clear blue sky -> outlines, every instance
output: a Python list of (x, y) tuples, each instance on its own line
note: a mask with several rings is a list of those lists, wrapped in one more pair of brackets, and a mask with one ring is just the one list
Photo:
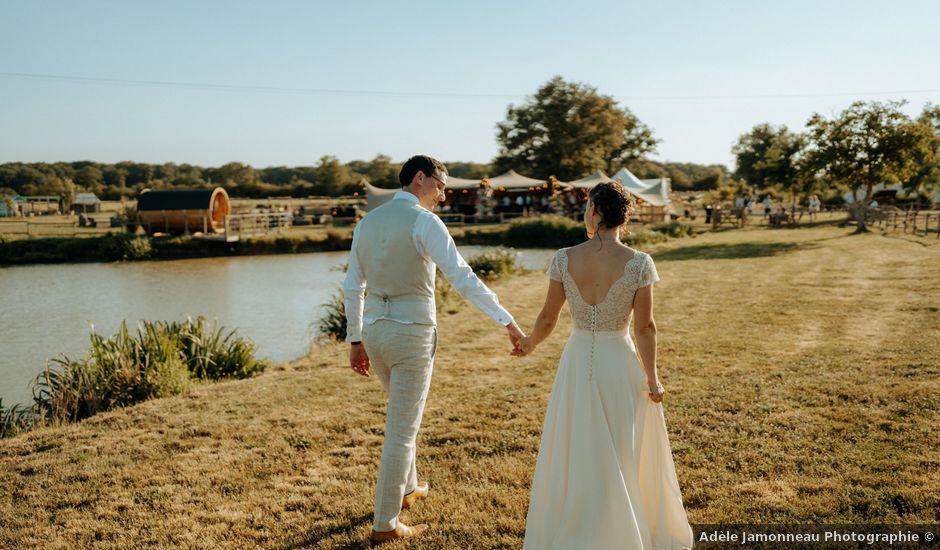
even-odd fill
[[(801, 129), (812, 113), (835, 114), (856, 99), (909, 99), (908, 112), (916, 115), (926, 102), (940, 103), (940, 3), (929, 1), (645, 1), (514, 2), (509, 0), (464, 2), (264, 1), (0, 1), (0, 72), (133, 81), (184, 83), (171, 86), (42, 79), (0, 75), (0, 162), (89, 160), (193, 163), (208, 166), (239, 160), (256, 166), (309, 165), (328, 153), (346, 161), (387, 154), (400, 161), (419, 151), (446, 160), (489, 161), (496, 152), (495, 129), (510, 103), (519, 103), (554, 75), (590, 84), (632, 110), (661, 139), (655, 159), (732, 165), (730, 149), (737, 137), (756, 123), (769, 122)], [(293, 92), (263, 91), (258, 87), (300, 89)], [(206, 88), (189, 84), (230, 85), (232, 89)], [(793, 94), (812, 97), (738, 97)], [(318, 93), (310, 90), (345, 90), (356, 93)]]

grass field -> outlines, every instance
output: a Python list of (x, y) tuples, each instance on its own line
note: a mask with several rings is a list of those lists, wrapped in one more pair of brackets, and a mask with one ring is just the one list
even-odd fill
[[(749, 228), (672, 241), (651, 250), (663, 280), (656, 288), (661, 375), (667, 390), (665, 409), (680, 484), (691, 523), (923, 523), (940, 521), (940, 448), (936, 432), (940, 403), (940, 239), (898, 235), (849, 235), (851, 229), (825, 225), (798, 229)], [(310, 356), (276, 368), (255, 379), (201, 386), (186, 394), (104, 414), (77, 425), (40, 430), (0, 442), (0, 547), (21, 546), (124, 548), (130, 546), (358, 548), (370, 525), (373, 488), (382, 439), (384, 396), (376, 379), (362, 379), (345, 368), (345, 346), (314, 348)], [(557, 358), (571, 326), (565, 313), (556, 332), (531, 358), (512, 359), (503, 330), (468, 306), (453, 301), (440, 318), (441, 346), (419, 443), (419, 476), (431, 482), (431, 496), (403, 515), (404, 521), (432, 524), (420, 548), (519, 548), (542, 420)], [(526, 329), (541, 306), (547, 278), (539, 272), (495, 282), (494, 288)]]

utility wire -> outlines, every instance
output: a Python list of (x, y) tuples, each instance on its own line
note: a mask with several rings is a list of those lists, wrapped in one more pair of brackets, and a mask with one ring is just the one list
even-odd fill
[[(0, 78), (57, 82), (96, 84), (235, 92), (311, 95), (346, 95), (429, 98), (482, 99), (517, 100), (525, 98), (525, 94), (450, 92), (433, 92), (377, 90), (266, 86), (170, 81), (158, 81), (43, 74), (7, 72), (0, 72)], [(820, 93), (758, 94), (724, 95), (624, 95), (613, 96), (620, 100), (629, 101), (692, 101), (737, 100), (798, 99), (836, 97), (847, 97), (924, 94), (940, 93), (940, 88), (900, 90)]]

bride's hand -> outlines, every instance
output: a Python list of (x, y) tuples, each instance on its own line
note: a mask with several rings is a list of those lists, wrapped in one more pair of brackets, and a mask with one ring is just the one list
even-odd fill
[(535, 345), (532, 340), (531, 336), (526, 336), (519, 341), (511, 353), (511, 355), (519, 357), (527, 355), (531, 353), (535, 349)]
[(648, 394), (651, 400), (655, 403), (661, 403), (665, 394), (665, 390), (659, 380), (656, 380), (648, 382)]

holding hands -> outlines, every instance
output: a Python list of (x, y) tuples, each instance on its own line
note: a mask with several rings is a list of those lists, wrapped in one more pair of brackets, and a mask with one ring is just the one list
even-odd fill
[(521, 342), (527, 338), (524, 332), (520, 328), (515, 321), (511, 321), (506, 327), (510, 341), (514, 348), (510, 355), (517, 355), (516, 352), (519, 348)]
[(536, 344), (531, 336), (526, 336), (517, 343), (511, 353), (512, 356), (519, 357), (525, 356), (531, 353), (536, 348)]

